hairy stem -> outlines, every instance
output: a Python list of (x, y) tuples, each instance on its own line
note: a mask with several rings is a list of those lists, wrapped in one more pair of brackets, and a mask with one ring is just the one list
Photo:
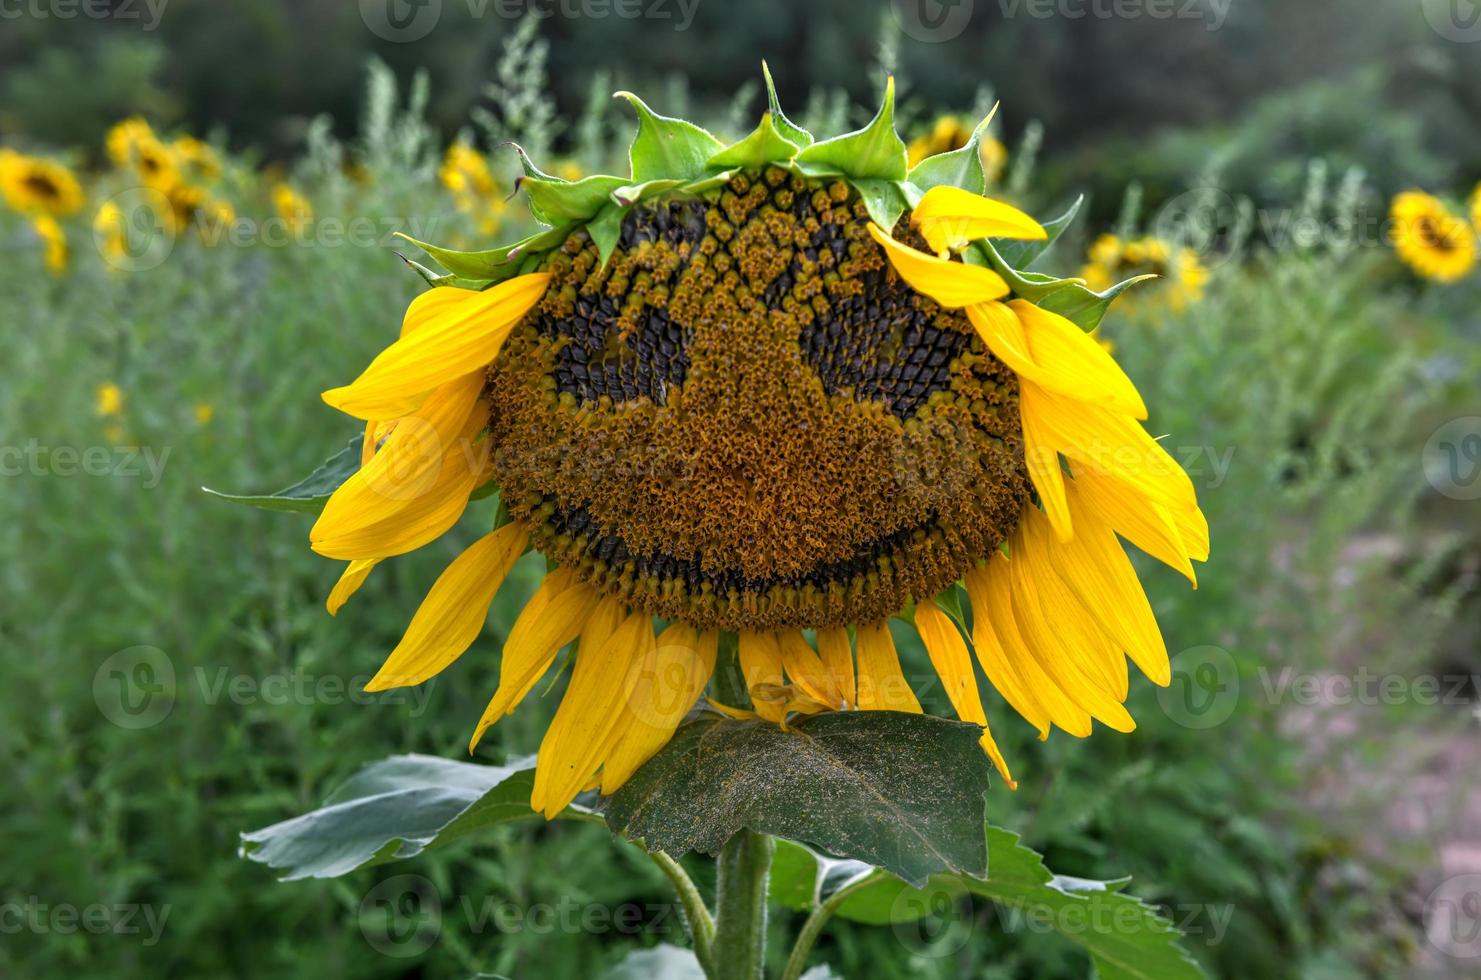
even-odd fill
[(781, 980), (798, 980), (805, 970), (811, 950), (823, 928), (840, 906), (855, 892), (875, 880), (876, 875), (868, 874), (838, 890), (816, 908), (804, 923), (791, 951), (781, 976)]
[(713, 947), (713, 969), (709, 975), (713, 980), (761, 980), (764, 967), (768, 877), (775, 845), (771, 837), (741, 829), (725, 844), (719, 857), (717, 871), (716, 929)]
[(713, 974), (713, 946), (715, 935), (715, 922), (692, 879), (678, 862), (663, 852), (653, 852), (648, 855), (670, 880), (678, 894), (691, 937), (696, 955), (708, 976)]

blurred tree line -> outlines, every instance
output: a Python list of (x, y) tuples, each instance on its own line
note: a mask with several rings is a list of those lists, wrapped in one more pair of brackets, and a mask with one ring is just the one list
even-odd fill
[[(0, 27), (0, 132), (50, 145), (96, 147), (103, 128), (126, 114), (141, 112), (164, 126), (176, 123), (282, 159), (295, 153), (309, 118), (328, 112), (343, 133), (353, 131), (365, 61), (375, 55), (404, 75), (425, 65), (433, 78), (432, 120), (449, 136), (466, 123), (522, 10), (589, 11), (545, 17), (552, 96), (565, 117), (579, 113), (598, 69), (611, 72), (613, 86), (643, 91), (661, 112), (726, 104), (769, 58), (785, 102), (799, 112), (815, 91), (845, 91), (857, 105), (875, 101), (882, 35), (901, 75), (907, 115), (972, 108), (984, 83), (1002, 100), (1008, 142), (1032, 118), (1045, 123), (1049, 184), (1119, 192), (1131, 175), (1143, 180), (1154, 198), (1161, 182), (1184, 182), (1217, 152), (1230, 183), (1258, 192), (1270, 183), (1293, 187), (1308, 156), (1368, 165), (1378, 186), (1467, 182), (1481, 175), (1481, 45), (1447, 40), (1430, 25), (1420, 2), (1329, 0), (1129, 0), (1134, 16), (1100, 17), (1112, 0), (955, 0), (971, 12), (960, 34), (942, 43), (924, 43), (895, 28), (894, 8), (909, 10), (918, 0), (752, 0), (744, 4), (696, 0), (633, 0), (648, 16), (625, 20), (609, 0), (151, 0), (88, 0), (112, 8), (111, 17), (61, 16), (65, 0), (37, 0), (7, 11)], [(441, 9), (436, 28), (408, 44), (384, 40), (366, 26), (376, 4), (420, 4)]]

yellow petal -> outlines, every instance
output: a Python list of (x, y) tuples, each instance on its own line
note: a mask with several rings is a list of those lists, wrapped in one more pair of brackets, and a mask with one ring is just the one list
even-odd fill
[(466, 651), (481, 631), (491, 603), (513, 564), (525, 550), (529, 534), (525, 526), (513, 522), (486, 535), (464, 551), (440, 575), (412, 619), (402, 639), (365, 689), (371, 692), (419, 684), (443, 670)]
[(484, 479), (489, 463), (486, 446), (473, 440), (484, 425), (483, 412), (476, 408), (437, 465), (437, 479), (428, 490), (409, 500), (393, 500), (372, 490), (356, 489), (352, 498), (364, 508), (357, 512), (347, 504), (351, 497), (347, 492), (333, 513), (326, 507), (309, 535), (313, 551), (330, 558), (388, 558), (420, 548), (457, 523), (468, 504), (468, 496)]
[(570, 682), (552, 721), (540, 745), (531, 805), (553, 819), (593, 777), (608, 745), (608, 737), (621, 718), (621, 709), (629, 700), (650, 647), (655, 643), (650, 616), (644, 612), (627, 616), (600, 646), (579, 649)]
[(738, 656), (743, 675), (752, 698), (755, 712), (767, 720), (779, 723), (786, 717), (785, 704), (769, 697), (768, 690), (783, 687), (783, 665), (780, 651), (775, 634), (745, 631), (739, 634)]
[(945, 260), (919, 251), (896, 241), (876, 225), (870, 223), (869, 232), (885, 251), (896, 272), (916, 291), (930, 297), (947, 309), (956, 309), (1001, 298), (1009, 293), (1009, 286), (996, 272), (978, 266)]
[(853, 657), (847, 630), (841, 626), (817, 631), (817, 644), (821, 660), (832, 676), (834, 684), (842, 696), (846, 708), (856, 707), (855, 675)]
[(981, 744), (1009, 786), (1016, 789), (1017, 785), (990, 731), (980, 697), (971, 659), (963, 639), (956, 626), (931, 598), (916, 603), (915, 624), (923, 644), (960, 720), (982, 726)]
[(1007, 303), (1022, 324), (1032, 364), (1014, 363), (1004, 356), (999, 356), (1017, 372), (1032, 376), (1037, 383), (1054, 392), (1141, 419), (1147, 418), (1146, 406), (1134, 385), (1107, 351), (1092, 337), (1068, 319), (1022, 300)]
[(830, 672), (799, 631), (789, 630), (776, 635), (786, 675), (811, 699), (840, 711), (844, 706), (843, 697)]
[(890, 710), (921, 714), (922, 709), (902, 672), (896, 650), (886, 622), (856, 628), (858, 705), (861, 710)]
[(718, 634), (714, 632), (701, 633), (675, 622), (661, 634), (644, 663), (626, 709), (622, 735), (604, 759), (601, 786), (602, 794), (610, 794), (622, 786), (632, 774), (662, 748), (699, 698), (713, 672), (718, 645)]
[(326, 600), (326, 608), (331, 616), (335, 616), (349, 598), (359, 590), (379, 560), (374, 558), (350, 561)]
[(559, 651), (582, 633), (598, 604), (596, 591), (578, 581), (574, 573), (565, 567), (547, 576), (516, 620), (502, 649), (499, 686), (477, 725), (469, 747), (472, 752), (488, 727), (514, 710), (549, 668)]
[[(1180, 522), (1165, 505), (1147, 501), (1120, 482), (1089, 467), (1076, 465), (1072, 467), (1077, 496), (1085, 509), (1095, 514), (1098, 520), (1110, 526), (1141, 550), (1184, 574), (1196, 588), (1198, 579), (1190, 561), (1190, 549), (1186, 546), (1180, 528), (1183, 524), (1201, 524), (1202, 516), (1195, 506), (1192, 510), (1196, 517), (1186, 517)], [(1203, 556), (1207, 555), (1206, 523), (1202, 523), (1205, 535)]]
[(1039, 414), (1039, 403), (1030, 394), (1039, 390), (1034, 383), (1025, 379), (1020, 382), (1020, 425), (1024, 439), (1025, 466), (1056, 534), (1062, 541), (1072, 537), (1073, 529), (1067, 502), (1059, 446), (1051, 431)]
[(551, 275), (536, 273), (514, 278), (482, 292), (445, 287), (435, 288), (418, 296), (408, 308), (401, 338), (380, 354), (352, 384), (324, 392), (324, 400), (333, 407), (364, 420), (397, 418), (415, 412), (429, 392), (441, 384), (484, 367), (495, 359), (507, 335), (543, 296)]
[(1035, 727), (1041, 739), (1047, 737), (1051, 719), (1048, 712), (1039, 702), (1019, 668), (1007, 654), (1004, 642), (1000, 639), (994, 626), (994, 617), (988, 604), (988, 574), (986, 568), (973, 568), (967, 574), (964, 581), (973, 609), (973, 646), (984, 672), (988, 679), (1014, 710)]
[(1045, 229), (1029, 215), (1007, 204), (953, 186), (938, 186), (927, 191), (912, 213), (912, 222), (920, 231), (932, 250), (940, 254), (961, 248), (973, 241), (984, 238), (999, 238), (1029, 240), (1044, 240), (1048, 237)]

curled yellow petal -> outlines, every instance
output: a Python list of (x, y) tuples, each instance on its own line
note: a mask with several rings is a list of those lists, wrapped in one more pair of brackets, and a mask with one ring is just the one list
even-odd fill
[(848, 632), (842, 626), (817, 631), (817, 644), (820, 657), (824, 665), (832, 676), (833, 682), (843, 699), (845, 708), (856, 707), (856, 687), (854, 662)]
[(1016, 789), (1017, 785), (990, 731), (981, 701), (971, 658), (959, 630), (932, 598), (917, 603), (914, 617), (917, 630), (948, 697), (961, 720), (982, 726), (981, 745), (1009, 786)]
[(440, 575), (412, 619), (402, 639), (366, 687), (369, 692), (419, 684), (443, 670), (466, 651), (481, 631), (494, 595), (525, 548), (530, 534), (524, 526), (513, 522), (486, 535), (463, 552)]
[(789, 630), (776, 635), (786, 675), (811, 699), (839, 710), (844, 706), (843, 696), (830, 672), (799, 631)]
[(776, 637), (772, 634), (746, 631), (738, 635), (738, 659), (756, 713), (767, 720), (779, 723), (784, 720), (786, 711), (784, 702), (770, 696), (771, 691), (783, 688), (783, 663)]
[(393, 419), (415, 412), (428, 393), (440, 384), (482, 368), (494, 360), (510, 331), (543, 296), (551, 275), (546, 272), (517, 277), (481, 292), (440, 286), (418, 296), (408, 308), (401, 338), (380, 354), (352, 384), (324, 392), (323, 399), (332, 406), (362, 420)]
[(349, 562), (341, 576), (331, 591), (326, 601), (326, 607), (329, 615), (335, 616), (349, 598), (355, 594), (367, 579), (374, 567), (379, 563), (379, 559), (362, 559)]
[(962, 262), (954, 262), (925, 253), (898, 242), (872, 222), (869, 227), (870, 235), (885, 251), (894, 269), (914, 290), (931, 298), (946, 308), (957, 309), (998, 299), (1009, 294), (1009, 286), (999, 275), (991, 270)]
[(912, 212), (912, 222), (920, 231), (932, 250), (940, 254), (961, 248), (973, 241), (984, 238), (999, 238), (1029, 240), (1044, 240), (1048, 237), (1045, 229), (1029, 215), (1007, 204), (955, 187), (944, 185), (929, 189)]

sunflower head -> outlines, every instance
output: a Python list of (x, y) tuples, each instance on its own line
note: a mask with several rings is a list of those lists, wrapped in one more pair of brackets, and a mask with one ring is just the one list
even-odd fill
[(1136, 389), (1088, 332), (1126, 283), (1097, 293), (1081, 282), (1022, 272), (1074, 214), (1047, 224), (986, 198), (979, 125), (959, 148), (911, 164), (893, 125), (893, 85), (875, 119), (862, 130), (819, 141), (783, 115), (767, 76), (771, 108), (751, 135), (728, 147), (693, 123), (661, 116), (625, 92), (640, 120), (627, 175), (562, 180), (525, 161), (521, 188), (545, 230), (511, 246), (464, 253), (419, 243), (447, 272), (416, 267), (434, 287), (412, 302), (396, 340), (353, 383), (324, 393), (326, 402), (367, 423), (359, 467), (330, 498), (310, 536), (316, 552), (349, 562), (328, 603), (335, 612), (382, 560), (424, 546), (450, 528), (479, 493), (499, 489), (501, 517), (441, 575), (370, 688), (422, 683), (469, 648), (509, 567), (529, 547), (544, 553), (552, 571), (507, 634), (498, 689), (474, 737), (521, 702), (567, 644), (578, 643), (570, 684), (542, 745), (533, 804), (552, 815), (588, 786), (610, 792), (665, 743), (727, 655), (744, 678), (748, 696), (717, 708), (785, 724), (789, 715), (827, 710), (922, 710), (895, 654), (891, 618), (916, 629), (959, 717), (983, 726), (983, 747), (1008, 775), (990, 735), (964, 630), (970, 628), (977, 660), (1004, 698), (1037, 729), (1089, 734), (1093, 720), (1126, 731), (1127, 655), (1159, 684), (1169, 679), (1165, 649), (1117, 534), (1192, 577), (1192, 561), (1207, 558), (1207, 532), (1188, 478), (1137, 422), (1147, 414)]
[(1439, 199), (1420, 191), (1408, 191), (1396, 196), (1391, 207), (1394, 246), (1401, 259), (1421, 278), (1440, 283), (1453, 283), (1465, 277), (1475, 265), (1477, 256), (1476, 230), (1463, 219), (1455, 214)]
[(116, 167), (132, 172), (145, 186), (168, 194), (181, 177), (181, 159), (175, 148), (161, 140), (143, 118), (134, 117), (116, 124), (106, 136), (105, 145), (109, 157)]
[(84, 195), (77, 177), (66, 165), (54, 160), (28, 156), (8, 149), (0, 149), (0, 193), (11, 208), (23, 214), (54, 219), (68, 216), (80, 210), (84, 202)]

